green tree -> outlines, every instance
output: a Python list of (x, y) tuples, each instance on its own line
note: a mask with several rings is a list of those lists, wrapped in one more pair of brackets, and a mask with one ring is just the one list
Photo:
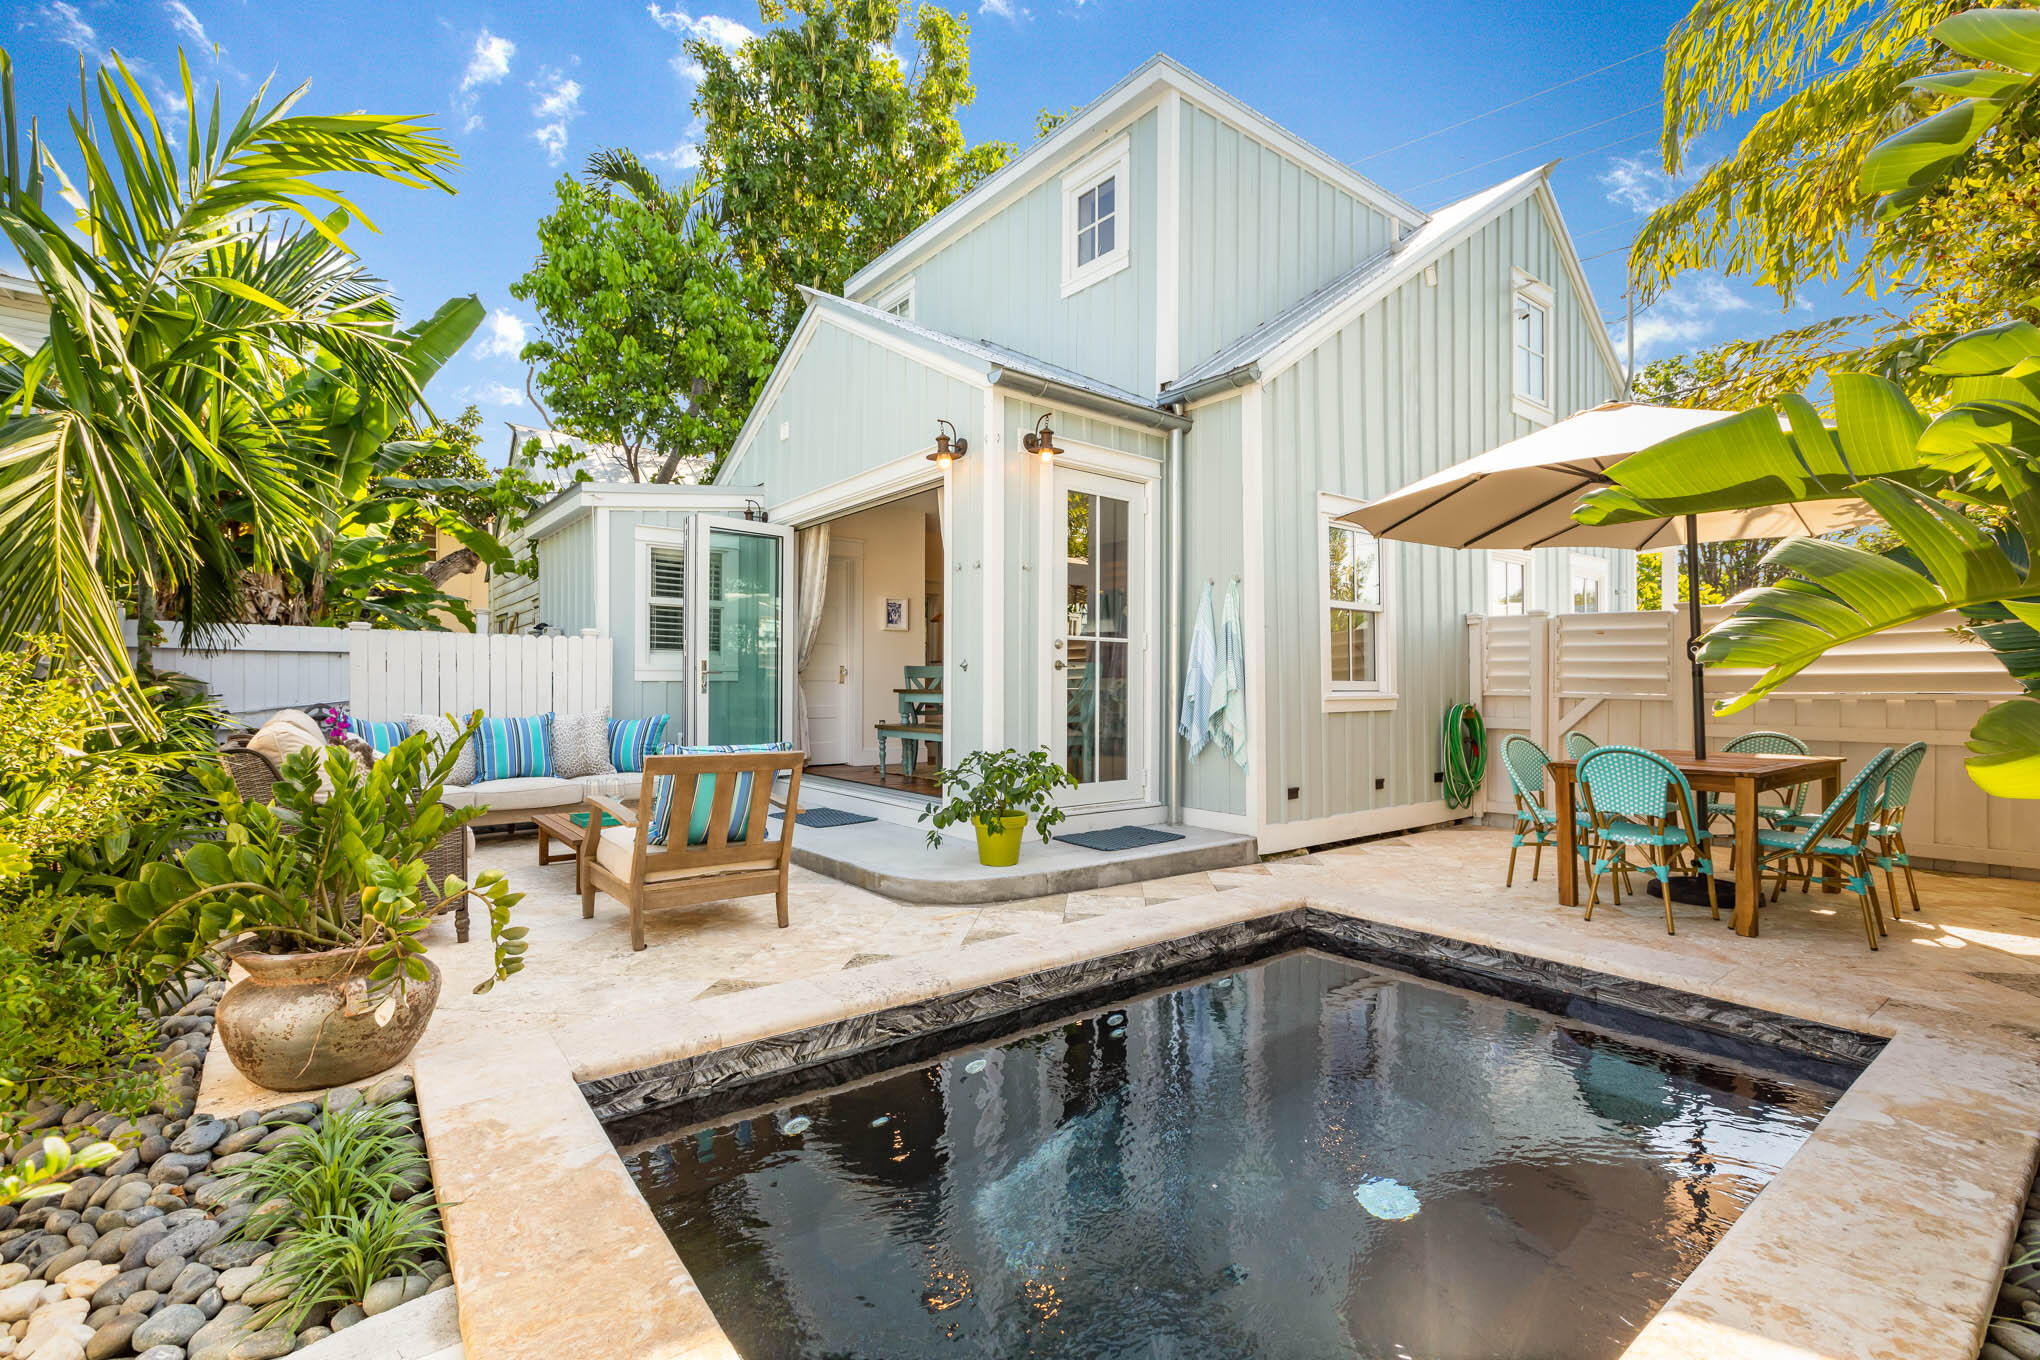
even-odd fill
[[(335, 474), (323, 444), (266, 417), (262, 394), (324, 357), (360, 396), (406, 406), (419, 395), (392, 330), (393, 302), (343, 243), (362, 212), (329, 184), (335, 175), (452, 192), (440, 174), (455, 155), (414, 119), (368, 114), (295, 114), (305, 86), (271, 102), (265, 85), (237, 118), (223, 118), (217, 90), (206, 108), (179, 56), (186, 116), (174, 140), (119, 57), (96, 74), (96, 122), (81, 69), (81, 106), (70, 117), (79, 178), (75, 184), (35, 128), (23, 129), (13, 112), (11, 60), (0, 51), (0, 228), (49, 306), (50, 335), (34, 352), (0, 341), (0, 642), (48, 632), (62, 636), (73, 659), (116, 681), (132, 672), (119, 632), (120, 596), (129, 597), (147, 633), (160, 595), (175, 595), (192, 637), (218, 636), (238, 618), (240, 572), (311, 549), (316, 508), (334, 496)], [(44, 204), (46, 171), (74, 212), (62, 221)]]
[(918, 55), (909, 71), (893, 51), (903, 20), (898, 0), (760, 0), (762, 18), (774, 27), (729, 52), (701, 39), (688, 39), (687, 52), (704, 69), (693, 107), (704, 121), (701, 169), (721, 194), (722, 217), (739, 257), (769, 289), (768, 328), (775, 345), (783, 345), (804, 309), (800, 286), (838, 294), (853, 273), (1009, 160), (1014, 148), (1003, 142), (967, 147), (956, 113), (973, 100), (966, 20), (931, 4), (914, 8), (911, 34)]
[[(1696, 143), (1767, 105), (1731, 153), (1702, 168), (1673, 201), (1653, 213), (1636, 240), (1631, 261), (1642, 300), (1658, 297), (1687, 269), (1722, 269), (1775, 289), (1788, 307), (1811, 283), (1838, 279), (1868, 300), (1891, 299), (1883, 310), (1823, 320), (1724, 348), (1724, 372), (1706, 390), (1711, 404), (1742, 407), (1814, 385), (1829, 366), (1874, 368), (1931, 397), (1945, 387), (1923, 364), (1933, 349), (1963, 331), (2019, 316), (2031, 319), (2040, 282), (2040, 136), (2031, 106), (2009, 109), (1965, 168), (1901, 197), (1867, 190), (1859, 183), (1867, 156), (1891, 131), (1928, 113), (1948, 94), (1973, 93), (1979, 78), (1964, 57), (1930, 38), (1936, 23), (1967, 8), (1958, 0), (1711, 0), (1696, 6), (1671, 34), (1665, 63), (1662, 153), (1666, 171), (1679, 175)], [(1934, 137), (1984, 132), (1988, 122), (1971, 129), (1935, 128)]]
[(671, 482), (683, 457), (704, 456), (717, 464), (733, 440), (774, 354), (758, 318), (767, 310), (765, 294), (739, 264), (711, 208), (705, 182), (698, 177), (681, 187), (666, 187), (631, 152), (619, 150), (590, 157), (588, 184), (564, 176), (557, 182), (555, 209), (539, 223), (540, 258), (511, 288), (512, 295), (536, 305), (539, 333), (522, 354), (537, 365), (537, 383), (558, 423), (580, 436), (621, 448), (633, 481)]

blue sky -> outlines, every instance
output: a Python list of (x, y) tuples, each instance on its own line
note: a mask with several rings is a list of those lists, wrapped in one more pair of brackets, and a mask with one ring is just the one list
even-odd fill
[[(492, 311), (490, 323), (435, 381), (428, 396), (442, 410), (478, 402), (489, 425), (488, 453), (501, 458), (504, 419), (531, 420), (516, 344), (532, 313), (507, 292), (533, 256), (533, 224), (550, 206), (552, 184), (596, 147), (627, 144), (677, 173), (690, 164), (692, 83), (680, 46), (684, 33), (732, 44), (762, 24), (751, 0), (701, 9), (601, 0), (571, 6), (361, 3), (308, 5), (191, 0), (23, 0), (0, 33), (16, 63), (17, 109), (40, 117), (64, 155), (63, 112), (77, 100), (77, 59), (117, 50), (168, 98), (181, 43), (202, 89), (218, 79), (232, 112), (268, 77), (273, 94), (309, 79), (305, 109), (416, 113), (442, 127), (462, 158), (454, 195), (375, 187), (360, 195), (383, 232), (358, 235), (358, 249), (416, 316), (450, 296), (474, 291)], [(1109, 0), (972, 0), (967, 6), (977, 100), (962, 116), (969, 138), (1027, 141), (1036, 110), (1083, 104), (1159, 49), (1421, 207), (1431, 208), (1549, 159), (1563, 159), (1554, 183), (1604, 315), (1620, 328), (1623, 251), (1642, 213), (1666, 194), (1655, 153), (1660, 64), (1653, 50), (1687, 6), (1679, 0), (1336, 5), (1280, 0), (1244, 7)], [(1645, 358), (1780, 327), (1777, 302), (1736, 281), (1694, 276), (1640, 320), (1637, 345)], [(1848, 310), (1824, 295), (1818, 311)]]

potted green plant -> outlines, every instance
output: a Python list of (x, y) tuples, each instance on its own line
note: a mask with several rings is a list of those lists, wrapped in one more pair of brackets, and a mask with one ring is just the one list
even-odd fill
[(1044, 747), (1022, 754), (1014, 749), (972, 752), (940, 773), (943, 800), (926, 806), (919, 820), (933, 824), (927, 836), (930, 846), (940, 846), (942, 829), (968, 821), (975, 827), (980, 863), (999, 868), (1017, 864), (1023, 834), (1030, 820), (1045, 844), (1065, 814), (1053, 803), (1056, 789), (1075, 786), (1075, 782)]
[(443, 750), (423, 732), (405, 739), (365, 769), (344, 749), (302, 750), (285, 759), (268, 802), (246, 802), (220, 770), (202, 776), (224, 823), (222, 839), (194, 844), (122, 885), (107, 909), (106, 931), (126, 943), (147, 981), (158, 984), (223, 952), (248, 973), (222, 997), (215, 1019), (228, 1055), (245, 1076), (272, 1090), (310, 1090), (350, 1083), (402, 1060), (421, 1035), (438, 996), (440, 976), (420, 935), (432, 916), (467, 895), (486, 906), (495, 968), (474, 990), (481, 992), (522, 968), (525, 931), (508, 923), (519, 897), (500, 872), (483, 873), (472, 886), (452, 876), (435, 887), (426, 882), (425, 852), (485, 808), (452, 809), (441, 802), (442, 788), (473, 723)]

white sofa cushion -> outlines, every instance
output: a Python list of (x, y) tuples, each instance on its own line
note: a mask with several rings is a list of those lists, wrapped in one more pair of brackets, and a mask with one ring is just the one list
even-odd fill
[(569, 806), (580, 803), (582, 796), (575, 782), (550, 776), (522, 776), (457, 786), (446, 786), (442, 792), (442, 802), (451, 807), (466, 807), (483, 803), (496, 812)]

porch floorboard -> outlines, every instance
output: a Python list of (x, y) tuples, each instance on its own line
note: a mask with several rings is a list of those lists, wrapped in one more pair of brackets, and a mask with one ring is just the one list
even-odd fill
[(1018, 865), (992, 868), (979, 863), (973, 834), (948, 834), (939, 847), (929, 847), (924, 829), (880, 821), (836, 828), (798, 829), (792, 853), (797, 865), (900, 901), (941, 904), (979, 904), (1041, 897), (1257, 863), (1258, 851), (1254, 837), (1184, 825), (1168, 826), (1183, 839), (1121, 852), (1102, 852), (1054, 841), (1045, 845), (1031, 831), (1024, 841)]

